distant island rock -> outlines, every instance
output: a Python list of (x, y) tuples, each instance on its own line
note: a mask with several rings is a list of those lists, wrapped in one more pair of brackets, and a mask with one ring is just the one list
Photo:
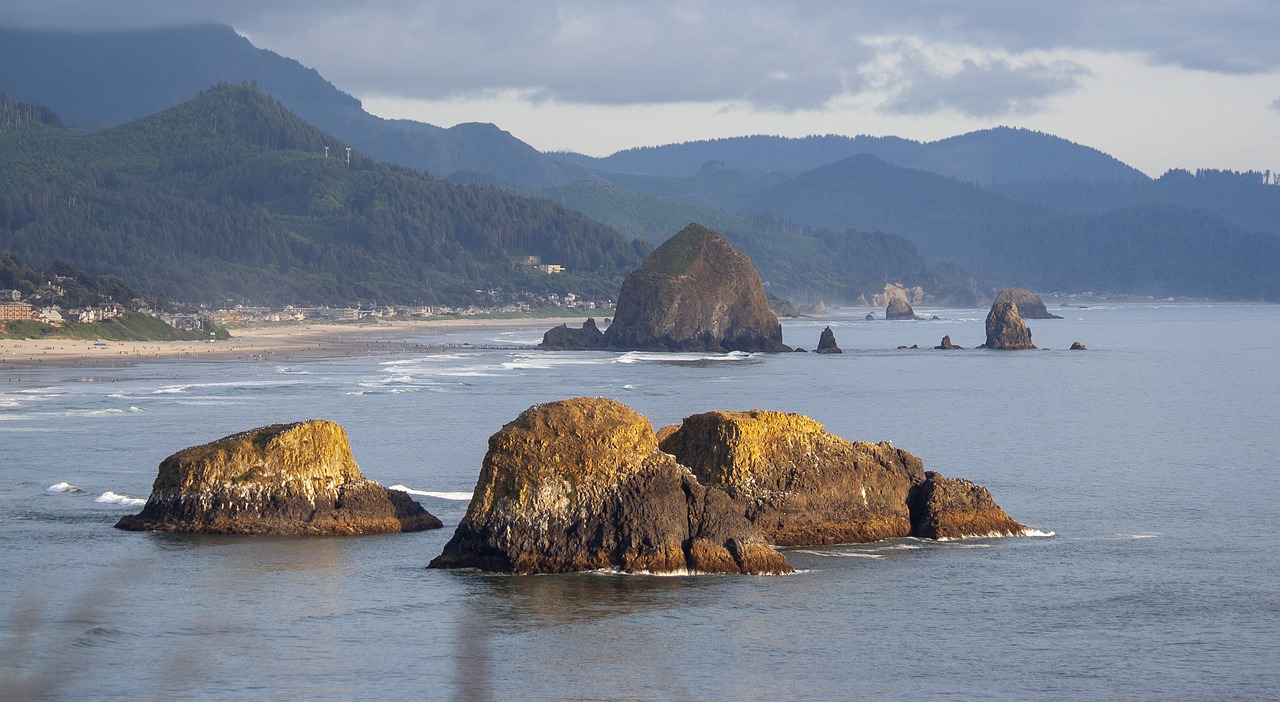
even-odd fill
[(1022, 535), (1027, 530), (998, 509), (986, 491), (963, 480), (950, 481), (935, 473), (926, 473), (919, 458), (886, 442), (876, 444), (850, 441), (829, 434), (821, 423), (799, 414), (754, 410), (747, 412), (716, 411), (687, 417), (679, 426), (660, 431), (660, 447), (692, 470), (702, 484), (725, 490), (773, 544), (794, 547), (879, 540), (894, 537), (950, 538), (999, 534)]
[(1021, 317), (1017, 304), (1010, 301), (1001, 301), (993, 303), (985, 322), (986, 338), (984, 348), (1010, 350), (1036, 349), (1036, 346), (1032, 343), (1031, 332)]
[(1074, 341), (1070, 347), (1070, 350), (1078, 350), (1082, 351), (1087, 349), (1086, 345), (1079, 341)]
[(898, 295), (893, 297), (889, 302), (886, 308), (886, 320), (913, 320), (917, 318), (912, 307), (905, 296)]
[(539, 347), (546, 350), (601, 350), (606, 348), (605, 337), (596, 324), (594, 318), (588, 318), (580, 329), (571, 328), (565, 323), (546, 331)]
[[(623, 281), (613, 322), (602, 336), (608, 350), (790, 352), (782, 342), (782, 328), (766, 297), (761, 279), (747, 256), (730, 245), (721, 235), (699, 224), (691, 224), (659, 246)], [(561, 331), (552, 336), (548, 349), (600, 348), (595, 346), (559, 346), (574, 341), (575, 335)], [(587, 331), (582, 336), (596, 343)]]
[(837, 344), (831, 327), (827, 325), (821, 333), (818, 345), (814, 352), (821, 354), (842, 354), (842, 350)]
[(660, 449), (650, 421), (617, 401), (599, 398), (574, 398), (531, 407), (490, 437), (488, 449), (469, 509), (442, 554), (429, 563), (432, 568), (473, 568), (508, 573), (552, 573), (612, 569), (628, 572), (781, 574), (793, 571), (783, 555), (773, 550), (725, 492), (701, 485), (689, 470)]
[(311, 420), (289, 424), (275, 424), (235, 434), (204, 445), (188, 448), (171, 455), (161, 463), (150, 496), (140, 514), (123, 517), (115, 526), (122, 529), (225, 534), (330, 535), (370, 534), (414, 531), (442, 527), (441, 522), (404, 493), (386, 489), (374, 481), (364, 479), (351, 453), (346, 432), (339, 424), (323, 420)]
[(963, 347), (953, 344), (949, 335), (944, 335), (939, 345), (935, 347), (935, 349), (942, 350), (958, 350), (963, 349)]
[(1029, 290), (1021, 288), (1006, 288), (997, 293), (994, 303), (1009, 302), (1016, 304), (1022, 319), (1062, 319), (1062, 317), (1053, 314), (1048, 311), (1043, 301), (1040, 297)]

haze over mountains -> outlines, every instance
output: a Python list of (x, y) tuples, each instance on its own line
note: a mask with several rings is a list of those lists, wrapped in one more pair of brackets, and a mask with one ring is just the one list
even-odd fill
[[(256, 47), (227, 27), (208, 26), (109, 34), (80, 35), (0, 29), (0, 89), (17, 101), (47, 105), (79, 133), (136, 119), (195, 97), (218, 82), (251, 82), (305, 120), (365, 155), (461, 182), (496, 184), (518, 193), (540, 195), (610, 225), (590, 233), (610, 240), (604, 249), (620, 252), (618, 241), (634, 238), (657, 242), (695, 220), (720, 231), (751, 256), (772, 291), (801, 300), (851, 301), (890, 282), (925, 285), (941, 301), (972, 303), (1003, 284), (1053, 290), (1280, 300), (1280, 174), (1172, 171), (1155, 180), (1102, 152), (1045, 134), (1001, 127), (928, 143), (890, 137), (815, 136), (801, 139), (755, 136), (632, 149), (601, 159), (566, 153), (542, 154), (494, 125), (468, 124), (447, 128), (402, 120), (385, 120), (365, 113), (359, 102), (295, 61)], [(486, 254), (491, 263), (520, 252), (499, 246)]]

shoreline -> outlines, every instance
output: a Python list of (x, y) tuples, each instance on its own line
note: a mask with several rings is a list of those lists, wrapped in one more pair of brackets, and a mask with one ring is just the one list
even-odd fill
[(568, 317), (427, 320), (419, 321), (392, 321), (353, 325), (349, 324), (316, 323), (248, 325), (232, 329), (230, 339), (215, 341), (99, 341), (75, 339), (0, 339), (0, 373), (43, 368), (86, 367), (125, 367), (156, 360), (238, 360), (247, 362), (307, 358), (380, 355), (436, 350), (441, 348), (426, 341), (404, 341), (405, 334), (444, 334), (450, 331), (492, 327), (500, 329), (550, 328), (563, 323), (580, 324), (590, 315)]

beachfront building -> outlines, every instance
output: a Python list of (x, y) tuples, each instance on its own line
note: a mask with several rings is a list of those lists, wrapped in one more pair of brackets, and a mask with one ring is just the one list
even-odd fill
[(31, 304), (24, 302), (4, 301), (0, 303), (0, 323), (15, 321), (24, 321), (33, 319), (33, 308)]
[(22, 296), (21, 291), (14, 289), (0, 289), (0, 301), (11, 301), (15, 302), (21, 300)]

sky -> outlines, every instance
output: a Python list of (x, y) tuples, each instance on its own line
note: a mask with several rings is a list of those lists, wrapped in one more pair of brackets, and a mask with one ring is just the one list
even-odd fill
[(229, 25), (258, 45), (309, 65), (381, 117), (412, 119), (446, 127), (461, 122), (492, 122), (542, 151), (565, 150), (600, 156), (630, 147), (753, 134), (894, 135), (926, 142), (997, 125), (1044, 131), (1106, 152), (1155, 177), (1172, 168), (1219, 168), (1280, 172), (1280, 3), (1275, 0), (841, 0), (529, 1), (334, 0), (7, 0), (0, 5), (0, 26), (81, 31), (112, 30), (212, 22)]

